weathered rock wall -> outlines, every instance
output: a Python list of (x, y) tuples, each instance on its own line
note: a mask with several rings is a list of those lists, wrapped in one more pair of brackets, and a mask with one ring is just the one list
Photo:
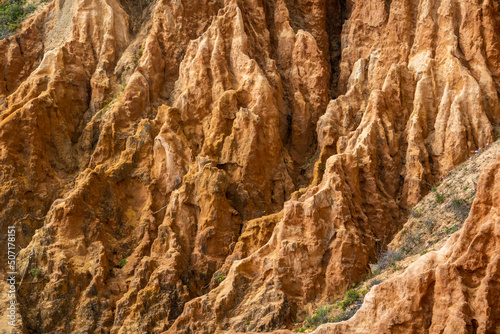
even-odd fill
[(415, 204), (442, 176), (476, 149), (493, 141), (493, 128), (500, 124), (498, 28), (500, 20), (497, 1), (337, 1), (240, 0), (196, 1), (57, 0), (26, 21), (19, 33), (0, 42), (0, 67), (4, 72), (0, 93), (1, 229), (16, 223), (20, 248), (19, 271), (40, 269), (39, 277), (26, 276), (18, 294), (24, 331), (61, 332), (127, 333), (132, 331), (196, 333), (274, 329), (287, 326), (313, 304), (329, 299), (366, 275), (368, 264), (403, 225), (408, 208)]
[(500, 191), (500, 156), (496, 161), (484, 169), (478, 183), (478, 192), (470, 215), (462, 229), (453, 235), (439, 251), (428, 253), (410, 266), (404, 273), (376, 286), (367, 294), (363, 305), (353, 318), (341, 324), (325, 324), (314, 332), (318, 334), (335, 333), (496, 333), (500, 331), (499, 255)]

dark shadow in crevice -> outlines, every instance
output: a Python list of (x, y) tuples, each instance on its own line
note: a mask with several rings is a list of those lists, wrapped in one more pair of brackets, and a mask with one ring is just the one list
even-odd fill
[(330, 65), (331, 69), (329, 95), (330, 93), (330, 98), (334, 99), (343, 93), (338, 91), (338, 84), (340, 73), (340, 66), (342, 50), (341, 35), (344, 23), (348, 19), (350, 14), (345, 0), (331, 0), (326, 3), (327, 8), (326, 9), (327, 17), (326, 28), (329, 39)]
[(127, 14), (130, 18), (130, 23), (129, 32), (131, 36), (135, 36), (139, 32), (141, 28), (151, 17), (152, 9), (154, 2), (149, 0), (120, 0), (121, 5)]

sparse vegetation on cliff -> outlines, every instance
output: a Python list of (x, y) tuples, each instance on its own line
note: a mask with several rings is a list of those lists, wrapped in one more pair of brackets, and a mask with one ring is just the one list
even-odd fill
[(431, 192), (420, 201), (411, 211), (408, 222), (391, 243), (390, 247), (395, 251), (403, 252), (406, 256), (418, 254), (425, 250), (439, 246), (448, 236), (460, 229), (468, 216), (477, 191), (477, 180), (483, 167), (496, 156), (500, 150), (500, 140), (472, 152), (469, 158), (442, 178), (441, 184), (437, 187), (432, 187)]
[(388, 278), (398, 275), (419, 257), (439, 248), (450, 235), (458, 231), (467, 217), (476, 193), (478, 175), (484, 166), (498, 155), (500, 151), (500, 140), (482, 149), (475, 151), (469, 159), (444, 177), (440, 185), (431, 187), (431, 192), (410, 211), (407, 224), (390, 245), (388, 249), (379, 255), (377, 263), (371, 265), (371, 272), (366, 281), (362, 282), (356, 287), (346, 291), (343, 298), (336, 301), (333, 305), (327, 304), (320, 307), (311, 315), (306, 316), (303, 323), (297, 326), (294, 332), (313, 332), (320, 324), (340, 322), (350, 319), (362, 305), (366, 293), (373, 287), (379, 284)]
[(345, 292), (344, 297), (332, 305), (327, 304), (320, 307), (311, 315), (307, 315), (303, 323), (300, 327), (296, 328), (294, 332), (308, 332), (312, 331), (322, 324), (339, 322), (347, 320), (351, 318), (361, 306), (364, 298), (370, 287), (366, 288), (362, 288), (359, 286)]
[[(35, 2), (28, 2), (25, 0), (8, 0), (0, 3), (0, 39), (7, 37), (20, 27), (21, 23), (25, 18), (29, 14), (36, 10)], [(41, 0), (40, 3), (49, 2), (46, 0)]]

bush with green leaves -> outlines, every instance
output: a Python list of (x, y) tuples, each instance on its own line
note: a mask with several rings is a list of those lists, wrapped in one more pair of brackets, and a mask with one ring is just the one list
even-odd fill
[(458, 232), (459, 226), (457, 225), (453, 225), (453, 226), (449, 228), (445, 228), (445, 232), (448, 234), (452, 234), (456, 232), (457, 230)]
[(444, 200), (444, 195), (439, 193), (436, 193), (436, 202), (438, 203), (442, 203)]
[(347, 310), (345, 310), (328, 321), (333, 323), (337, 322), (340, 322), (348, 320), (352, 317), (354, 316), (354, 315), (361, 306), (361, 304), (359, 304)]
[(432, 231), (434, 229), (435, 225), (435, 221), (433, 217), (427, 217), (423, 222), (424, 227), (429, 231)]
[(347, 308), (356, 302), (360, 299), (361, 295), (356, 289), (350, 289), (345, 293), (344, 300), (343, 300), (336, 305), (345, 311)]
[(306, 327), (315, 327), (328, 322), (329, 319), (328, 314), (333, 307), (330, 305), (326, 305), (321, 307), (316, 310), (314, 315), (312, 316), (307, 316), (306, 319)]
[(414, 208), (410, 210), (410, 215), (415, 218), (418, 218), (422, 216), (423, 215), (423, 211), (422, 208), (417, 209), (415, 208)]
[(371, 281), (370, 282), (368, 285), (369, 289), (370, 288), (379, 284), (383, 282), (383, 280), (379, 278), (376, 278)]
[(21, 23), (27, 15), (33, 12), (37, 8), (32, 4), (27, 4), (25, 0), (8, 0), (0, 3), (0, 39), (6, 38), (12, 34), (16, 30), (20, 27)]

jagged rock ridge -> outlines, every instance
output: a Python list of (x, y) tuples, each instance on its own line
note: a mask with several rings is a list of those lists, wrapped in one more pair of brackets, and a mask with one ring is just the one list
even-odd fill
[(198, 333), (273, 329), (287, 326), (309, 306), (338, 293), (364, 276), (370, 263), (404, 223), (407, 212), (442, 176), (476, 149), (493, 141), (493, 130), (500, 122), (498, 29), (500, 24), (497, 2), (439, 1), (296, 1), (274, 0), (180, 1), (54, 0), (44, 10), (27, 20), (17, 35), (0, 41), (0, 66), (5, 72), (0, 90), (1, 228), (15, 221), (19, 231), (19, 269), (40, 268), (42, 278), (23, 283), (18, 293), (22, 331), (124, 333), (132, 331)]

